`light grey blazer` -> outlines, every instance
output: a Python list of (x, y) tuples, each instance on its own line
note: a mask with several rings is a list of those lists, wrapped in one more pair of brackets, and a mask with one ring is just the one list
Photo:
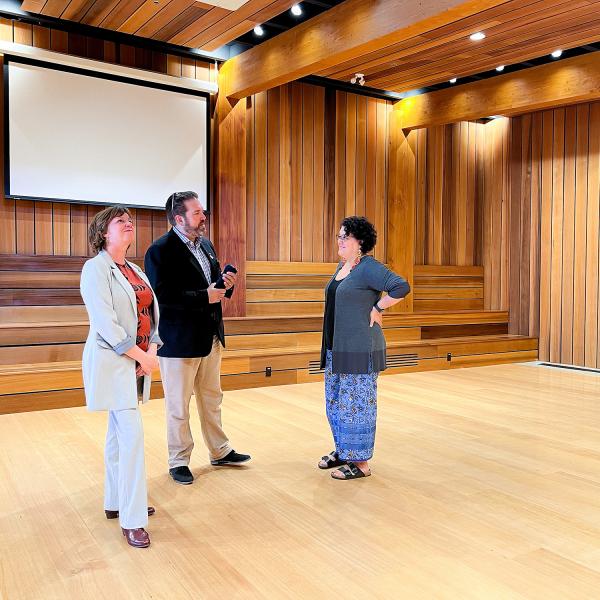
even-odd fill
[[(87, 408), (92, 411), (113, 410), (136, 408), (138, 403), (136, 361), (124, 354), (136, 345), (138, 319), (135, 292), (109, 254), (104, 250), (85, 263), (82, 271), (80, 289), (90, 321), (90, 330), (84, 347), (82, 368)], [(154, 295), (152, 326), (149, 342), (162, 345), (158, 332), (159, 313), (158, 302)], [(142, 402), (149, 401), (151, 377), (144, 375), (143, 380)], [(141, 269), (135, 264), (127, 262), (151, 288), (150, 283)]]

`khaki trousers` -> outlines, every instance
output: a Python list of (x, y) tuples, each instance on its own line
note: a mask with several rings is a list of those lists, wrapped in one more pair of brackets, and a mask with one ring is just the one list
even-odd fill
[(191, 455), (194, 445), (189, 420), (189, 408), (192, 391), (195, 396), (204, 440), (209, 452), (210, 459), (221, 459), (231, 451), (230, 443), (222, 428), (221, 409), (223, 395), (220, 383), (220, 372), (223, 347), (216, 336), (209, 356), (197, 358), (179, 358), (159, 357), (161, 375), (165, 396), (169, 464), (169, 468), (189, 465)]

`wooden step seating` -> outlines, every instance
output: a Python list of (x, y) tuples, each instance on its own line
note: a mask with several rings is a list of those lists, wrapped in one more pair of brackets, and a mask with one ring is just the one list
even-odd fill
[[(384, 317), (384, 329), (388, 345), (388, 374), (421, 370), (445, 369), (471, 365), (532, 360), (537, 358), (537, 339), (507, 335), (507, 312), (479, 312), (390, 314)], [(254, 317), (226, 319), (227, 345), (222, 367), (222, 385), (225, 390), (316, 381), (322, 379), (319, 362), (322, 317), (306, 315), (290, 317)], [(64, 335), (55, 342), (0, 347), (0, 413), (80, 405), (84, 403), (81, 376), (80, 356), (87, 331), (85, 322), (56, 321), (59, 330), (71, 326), (70, 342), (64, 342)], [(162, 397), (159, 373), (155, 373), (152, 397)], [(47, 330), (57, 329), (45, 323)], [(29, 322), (24, 325), (37, 325), (41, 323)], [(19, 339), (26, 339), (24, 333)]]
[(413, 310), (417, 312), (471, 310), (484, 310), (483, 266), (454, 266), (414, 265)]
[[(315, 263), (255, 261), (248, 261), (247, 266), (247, 316), (306, 314), (322, 314), (324, 306), (324, 288), (336, 268), (337, 263)], [(413, 311), (418, 312), (448, 312), (470, 310), (484, 310), (483, 266), (452, 266), (414, 265), (413, 298)]]
[[(88, 332), (87, 314), (79, 296), (79, 274), (86, 257), (46, 257), (0, 256), (0, 413), (80, 405), (84, 403), (80, 363), (83, 344)], [(226, 319), (227, 347), (223, 360), (222, 383), (224, 390), (322, 380), (319, 367), (324, 285), (336, 267), (335, 263), (271, 263), (254, 261), (247, 264), (248, 317)], [(388, 346), (388, 373), (394, 373), (536, 359), (537, 339), (508, 335), (507, 312), (475, 310), (448, 310), (447, 299), (464, 309), (463, 300), (483, 300), (482, 270), (478, 267), (417, 267), (415, 271), (415, 302), (430, 302), (417, 307), (422, 312), (385, 314), (384, 328)], [(155, 373), (152, 397), (162, 397), (160, 374)]]

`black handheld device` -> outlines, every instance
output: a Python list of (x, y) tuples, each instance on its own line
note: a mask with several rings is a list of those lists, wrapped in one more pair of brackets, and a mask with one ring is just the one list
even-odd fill
[[(223, 270), (223, 273), (237, 273), (237, 269), (232, 265), (230, 264), (226, 264)], [(223, 278), (221, 274), (215, 283), (215, 288), (224, 289), (225, 287), (225, 283)]]

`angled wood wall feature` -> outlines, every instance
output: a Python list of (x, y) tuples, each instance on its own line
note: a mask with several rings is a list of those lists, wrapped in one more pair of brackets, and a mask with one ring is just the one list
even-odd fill
[(263, 260), (309, 262), (333, 262), (338, 259), (335, 238), (340, 221), (346, 216), (356, 214), (363, 215), (373, 222), (378, 232), (378, 242), (374, 254), (379, 260), (386, 261), (387, 196), (386, 181), (389, 138), (387, 120), (390, 105), (387, 101), (363, 97), (296, 82), (259, 93), (245, 100), (246, 152), (246, 242), (247, 260)]
[[(4, 198), (4, 188), (0, 192), (0, 253), (10, 254), (90, 256), (91, 252), (87, 242), (87, 230), (90, 220), (102, 207), (91, 205), (73, 204), (45, 201), (9, 200)], [(38, 26), (0, 18), (0, 39), (26, 44), (108, 62), (112, 62), (174, 75), (213, 80), (216, 78), (214, 64), (136, 49), (132, 47)], [(136, 241), (129, 252), (130, 256), (143, 255), (148, 245), (169, 230), (163, 210), (138, 209), (133, 211), (136, 228)], [(4, 165), (4, 161), (0, 159), (0, 170)], [(0, 79), (4, 71), (0, 70)]]
[(598, 290), (600, 257), (599, 253), (600, 169), (600, 102), (551, 110), (513, 118), (510, 134), (511, 155), (510, 160), (510, 312), (509, 329), (511, 333), (539, 336), (539, 359), (557, 363), (600, 368), (598, 319), (600, 304)]

